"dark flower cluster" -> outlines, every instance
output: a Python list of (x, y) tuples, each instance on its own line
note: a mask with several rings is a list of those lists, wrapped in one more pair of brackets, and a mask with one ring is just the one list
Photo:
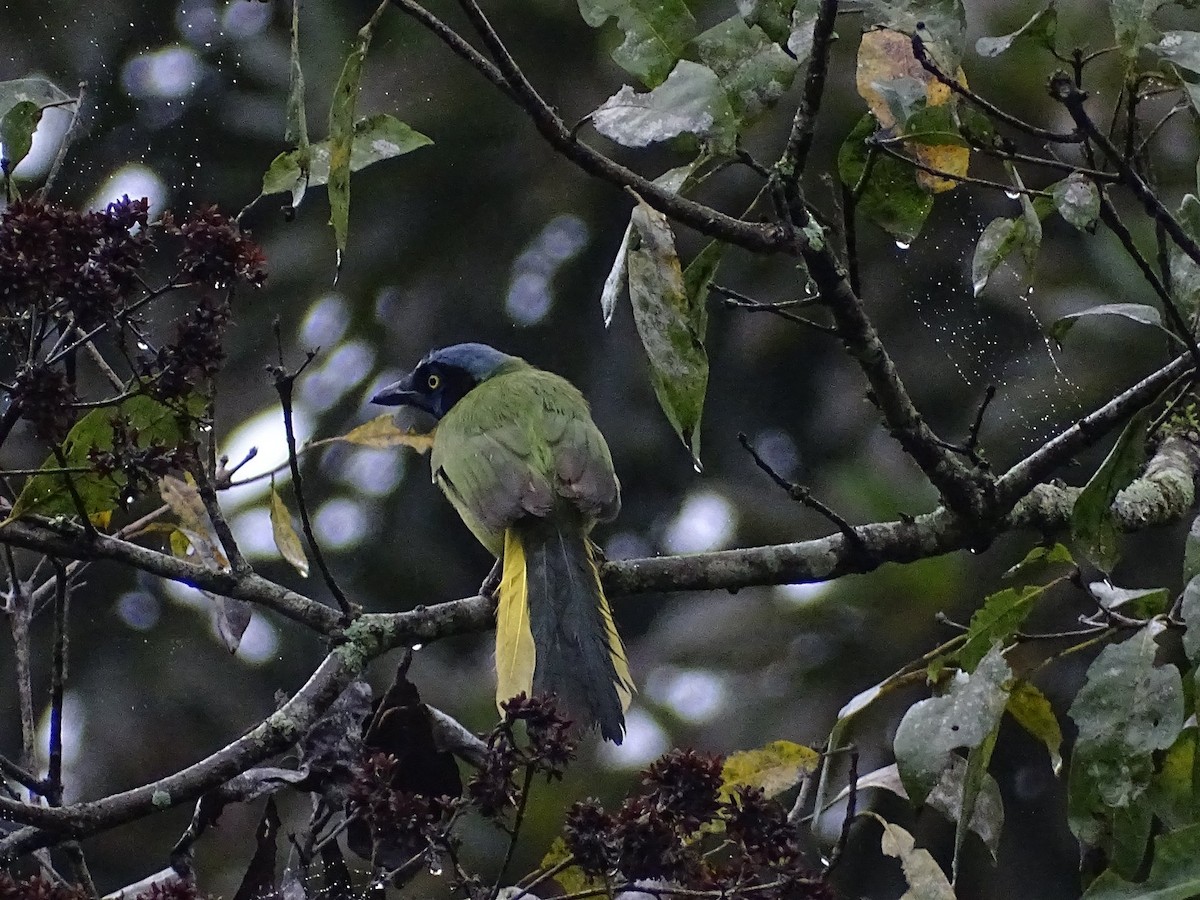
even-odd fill
[(72, 314), (75, 324), (87, 330), (110, 318), (120, 306), (124, 295), (133, 288), (150, 242), (147, 227), (147, 201), (124, 198), (101, 211), (82, 213), (60, 206), (21, 201), (11, 204), (0, 215), (0, 316), (13, 320), (29, 309), (45, 312), (60, 308)]
[(143, 892), (138, 894), (133, 900), (202, 900), (202, 896), (194, 886), (182, 881), (175, 880), (163, 883), (155, 884)]
[(347, 816), (365, 821), (369, 825), (375, 846), (385, 846), (404, 859), (435, 848), (445, 843), (444, 830), (456, 806), (456, 798), (433, 797), (392, 788), (399, 763), (394, 755), (376, 752), (367, 755), (356, 771), (347, 795)]
[(39, 439), (52, 443), (59, 443), (73, 424), (76, 411), (71, 407), (77, 398), (69, 379), (63, 370), (43, 365), (23, 366), (17, 373), (10, 394), (12, 402), (19, 411), (21, 417), (31, 423)]
[(66, 886), (54, 883), (40, 876), (33, 876), (26, 879), (19, 879), (6, 872), (0, 872), (0, 900), (86, 900), (88, 895), (82, 888), (74, 886)]
[(195, 462), (192, 452), (184, 446), (172, 446), (154, 439), (142, 447), (140, 430), (126, 417), (118, 414), (111, 416), (112, 444), (110, 448), (91, 447), (88, 451), (88, 463), (99, 477), (124, 477), (126, 489), (121, 492), (123, 503), (129, 498), (156, 489), (158, 479), (172, 472), (189, 469)]
[[(643, 774), (639, 793), (626, 799), (615, 815), (607, 812), (594, 800), (578, 802), (568, 812), (564, 832), (565, 843), (583, 872), (591, 878), (618, 877), (625, 881), (666, 880), (690, 890), (722, 890), (724, 896), (766, 898), (772, 900), (819, 900), (832, 896), (823, 880), (805, 867), (794, 831), (783, 808), (758, 789), (742, 789), (729, 799), (721, 799), (721, 758), (678, 749), (659, 759)], [(721, 853), (712, 853), (711, 835), (721, 836)]]
[(224, 329), (232, 317), (228, 300), (224, 297), (203, 296), (195, 309), (179, 321), (173, 341), (159, 348), (152, 357), (142, 356), (139, 361), (142, 376), (151, 382), (151, 392), (160, 399), (178, 398), (187, 395), (200, 382), (217, 374), (225, 357), (222, 341)]
[(216, 288), (228, 287), (238, 280), (261, 286), (266, 277), (264, 266), (265, 259), (260, 248), (214, 206), (203, 207), (179, 226), (168, 213), (164, 214), (162, 223), (167, 233), (181, 236), (185, 243), (180, 258), (181, 269), (187, 279)]
[[(467, 796), (483, 816), (491, 818), (499, 817), (516, 806), (518, 795), (516, 776), (519, 771), (526, 771), (528, 775), (545, 774), (547, 781), (562, 778), (565, 768), (574, 757), (577, 743), (571, 729), (571, 722), (560, 714), (553, 695), (527, 696), (522, 693), (502, 703), (504, 718), (489, 737), (487, 754), (483, 765), (467, 785)], [(525, 741), (519, 741), (515, 727), (518, 722), (524, 723)]]

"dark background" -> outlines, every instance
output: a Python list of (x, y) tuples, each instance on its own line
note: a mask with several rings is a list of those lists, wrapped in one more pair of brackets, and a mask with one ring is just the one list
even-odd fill
[[(253, 443), (262, 451), (247, 473), (282, 460), (282, 422), (264, 365), (276, 359), (269, 323), (280, 317), (289, 365), (321, 349), (297, 391), (303, 438), (335, 435), (381, 412), (364, 401), (436, 345), (481, 339), (571, 378), (590, 398), (624, 486), (624, 512), (597, 537), (614, 558), (798, 540), (828, 533), (831, 525), (791, 501), (756, 469), (735, 438), (744, 430), (773, 464), (857, 524), (930, 510), (936, 496), (878, 422), (860, 374), (835, 341), (768, 316), (712, 308), (707, 345), (712, 365), (699, 476), (657, 406), (626, 299), (606, 331), (597, 300), (630, 211), (631, 198), (555, 157), (516, 108), (412, 22), (389, 10), (372, 46), (358, 113), (393, 112), (436, 144), (353, 176), (349, 254), (337, 284), (324, 189), (313, 189), (292, 222), (284, 221), (281, 195), (261, 200), (244, 220), (266, 251), (270, 276), (263, 290), (240, 292), (218, 395), (221, 445), (236, 461)], [(590, 794), (613, 800), (630, 787), (632, 771), (673, 745), (725, 752), (783, 738), (819, 746), (844, 702), (952, 634), (934, 613), (963, 621), (1037, 537), (1020, 534), (975, 557), (965, 552), (824, 585), (614, 600), (639, 687), (624, 748), (586, 746), (563, 786), (538, 791), (519, 865), (535, 866), (571, 800)], [(250, 202), (282, 142), (288, 73), (288, 9), (282, 4), (108, 0), (100, 3), (0, 3), (0, 80), (39, 73), (67, 89), (87, 81), (80, 132), (53, 192), (59, 203), (100, 205), (125, 191), (182, 212), (211, 201), (232, 214)], [(1152, 300), (1109, 234), (1088, 237), (1049, 219), (1032, 295), (1010, 265), (978, 299), (970, 291), (970, 256), (979, 231), (994, 215), (1019, 215), (1015, 201), (967, 188), (940, 197), (922, 236), (906, 251), (867, 223), (859, 224), (865, 301), (920, 408), (945, 438), (962, 440), (989, 383), (1000, 391), (983, 430), (984, 450), (999, 471), (1164, 357), (1162, 337), (1126, 323), (1085, 322), (1053, 353), (1038, 326), (1096, 303)], [(273, 710), (275, 692), (296, 690), (323, 649), (293, 624), (261, 613), (234, 659), (217, 642), (204, 598), (113, 567), (95, 566), (75, 598), (70, 679), (68, 799), (90, 799), (159, 777), (214, 751)], [(369, 610), (399, 610), (474, 593), (491, 562), (429, 482), (426, 461), (407, 452), (340, 447), (304, 457), (318, 530), (346, 592)], [(1046, 754), (1021, 734), (1004, 732), (996, 759), (1010, 820), (996, 876), (977, 843), (959, 896), (1025, 896), (1074, 897), (1075, 851)], [(571, 2), (503, 2), (488, 7), (532, 81), (571, 122), (595, 108), (626, 81), (608, 55), (616, 28), (588, 29)], [(493, 722), (490, 634), (447, 641), (417, 653), (412, 675), (426, 698), (481, 731)], [(370, 3), (306, 0), (302, 8), (302, 50), (313, 139), (324, 137), (329, 95), (355, 33), (374, 9)], [(860, 16), (843, 16), (808, 181), (809, 197), (833, 213), (829, 176), (839, 142), (865, 110), (852, 85)], [(114, 889), (160, 868), (191, 811), (182, 808), (87, 842), (101, 889)], [(1016, 113), (1064, 128), (1043, 87), (1055, 63), (1046, 53), (1020, 50), (996, 60), (966, 59), (971, 85)], [(262, 482), (224, 498), (236, 532), (260, 573), (325, 598), (319, 579), (300, 580), (272, 549)], [(198, 849), (204, 889), (231, 894), (250, 855), (256, 809), (230, 809)], [(789, 261), (729, 252), (717, 280), (765, 301), (799, 297), (805, 286)], [(1124, 586), (1178, 585), (1179, 533), (1134, 538), (1118, 576)], [(877, 861), (877, 827), (859, 824), (844, 871), (849, 895), (895, 896), (894, 863)], [(1169, 203), (1194, 180), (1195, 139), (1191, 124), (1179, 116), (1155, 144)], [(890, 762), (890, 733), (915, 691), (869, 711), (855, 733), (865, 772)], [(1104, 5), (1081, 3), (1060, 12), (1062, 48), (1112, 42)], [(971, 37), (1010, 32), (1037, 9), (1026, 3), (970, 3)], [(767, 164), (777, 157), (799, 93), (794, 89), (749, 138), (747, 148)], [(744, 166), (706, 185), (701, 198), (737, 215), (760, 186)], [(1064, 710), (1088, 661), (1086, 653), (1045, 671), (1039, 683)], [(650, 177), (689, 159), (673, 148), (628, 152), (588, 137)], [(20, 755), (15, 695), (9, 673), (0, 682), (0, 750)], [(1052, 595), (1036, 624), (1069, 623), (1084, 608), (1075, 594)], [(931, 812), (918, 822), (887, 798), (886, 811), (934, 843), (950, 832)], [(480, 827), (468, 831), (467, 859), (496, 861), (501, 836)], [(1103, 62), (1088, 73), (1099, 100), (1112, 103), (1118, 84)], [(732, 3), (695, 3), (704, 25), (734, 13)], [(1081, 484), (1100, 456), (1093, 454), (1063, 477)], [(686, 260), (702, 243), (686, 231), (679, 239)], [(432, 9), (457, 24), (456, 6), (439, 2)], [(44, 622), (36, 633), (43, 663), (49, 653)], [(373, 679), (384, 684), (391, 664), (380, 661)], [(298, 801), (289, 811), (297, 828), (306, 812)], [(48, 681), (38, 665), (39, 711)], [(1049, 173), (1029, 172), (1029, 184), (1049, 183)], [(1003, 176), (978, 160), (972, 173)], [(22, 171), (35, 176), (42, 148)]]

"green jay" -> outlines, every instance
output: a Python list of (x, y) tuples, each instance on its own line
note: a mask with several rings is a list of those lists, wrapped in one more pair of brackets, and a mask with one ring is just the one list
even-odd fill
[(377, 392), (372, 403), (420, 408), (437, 419), (431, 453), (432, 476), (474, 535), (500, 562), (496, 638), (497, 704), (519, 693), (552, 692), (576, 723), (598, 726), (603, 737), (620, 744), (633, 687), (624, 651), (600, 583), (596, 548), (588, 536), (596, 523), (612, 520), (620, 509), (620, 488), (605, 440), (594, 423), (584, 396), (566, 379), (481, 343), (463, 343), (430, 352), (409, 375)]

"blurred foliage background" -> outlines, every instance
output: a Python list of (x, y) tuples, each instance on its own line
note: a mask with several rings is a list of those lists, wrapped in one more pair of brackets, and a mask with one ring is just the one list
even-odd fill
[[(783, 475), (802, 482), (854, 524), (928, 511), (936, 496), (879, 425), (858, 371), (833, 340), (775, 318), (712, 306), (708, 344), (712, 367), (699, 475), (658, 408), (628, 307), (605, 330), (597, 301), (630, 211), (632, 200), (553, 155), (514, 106), (398, 12), (385, 17), (370, 53), (359, 115), (389, 111), (433, 139), (435, 145), (354, 175), (349, 253), (337, 284), (324, 190), (313, 190), (291, 222), (280, 209), (281, 194), (261, 202), (243, 220), (266, 250), (270, 276), (263, 290), (239, 294), (218, 399), (220, 446), (234, 460), (259, 447), (245, 473), (264, 471), (284, 459), (282, 421), (265, 365), (278, 360), (270, 323), (280, 320), (287, 365), (320, 348), (297, 390), (301, 438), (336, 435), (377, 414), (365, 400), (435, 346), (481, 339), (569, 377), (590, 397), (624, 485), (624, 512), (599, 538), (612, 559), (789, 541), (827, 534), (832, 527), (773, 487), (736, 443), (743, 430)], [(623, 748), (588, 745), (564, 785), (539, 792), (519, 864), (535, 865), (572, 798), (623, 794), (634, 769), (676, 744), (723, 752), (782, 737), (819, 746), (844, 702), (952, 634), (934, 615), (963, 621), (1035, 539), (1011, 536), (980, 555), (964, 553), (827, 584), (614, 601), (640, 688)], [(153, 213), (214, 202), (232, 214), (254, 199), (265, 167), (282, 150), (288, 71), (288, 5), (237, 0), (113, 0), (89, 4), (8, 0), (0, 4), (0, 79), (43, 74), (68, 91), (85, 81), (85, 113), (52, 199), (87, 208), (125, 194), (150, 197)], [(1040, 324), (1094, 304), (1146, 298), (1148, 292), (1110, 235), (1082, 236), (1058, 220), (1049, 225), (1031, 294), (1011, 267), (978, 298), (970, 289), (970, 255), (983, 224), (1018, 207), (1004, 195), (963, 188), (940, 197), (923, 236), (906, 249), (864, 223), (860, 227), (864, 297), (919, 406), (948, 440), (964, 438), (988, 384), (1000, 392), (982, 430), (986, 456), (1001, 470), (1164, 356), (1162, 338), (1115, 320), (1081, 323), (1061, 350), (1041, 338)], [(96, 565), (76, 596), (70, 679), (68, 800), (95, 797), (169, 773), (218, 748), (274, 709), (276, 691), (294, 691), (323, 652), (300, 628), (261, 613), (232, 659), (210, 629), (208, 601), (188, 589)], [(474, 593), (491, 562), (430, 483), (426, 461), (409, 453), (338, 446), (303, 458), (318, 534), (347, 593), (368, 609), (401, 610)], [(1009, 821), (998, 878), (992, 878), (982, 851), (959, 896), (1025, 896), (1037, 877), (1040, 897), (1074, 897), (1075, 850), (1045, 753), (1006, 731), (996, 757)], [(498, 0), (488, 8), (533, 82), (573, 122), (620, 88), (624, 76), (607, 55), (618, 35), (587, 27), (567, 0)], [(483, 731), (493, 722), (490, 634), (421, 649), (411, 672), (427, 700)], [(375, 6), (361, 0), (304, 0), (301, 43), (313, 138), (323, 137), (331, 90), (355, 33)], [(843, 15), (808, 180), (809, 196), (831, 213), (836, 149), (865, 108), (852, 83), (860, 19)], [(999, 59), (966, 58), (972, 87), (1028, 120), (1067, 127), (1043, 88), (1056, 63), (1044, 53), (1020, 48)], [(158, 869), (191, 812), (183, 808), (88, 842), (100, 887), (112, 889)], [(262, 482), (223, 497), (237, 536), (261, 573), (322, 597), (319, 580), (300, 581), (273, 550)], [(198, 850), (204, 889), (230, 896), (251, 853), (256, 810), (230, 809)], [(788, 261), (728, 253), (717, 281), (764, 301), (800, 297), (805, 283)], [(1123, 585), (1177, 587), (1180, 535), (1138, 536), (1118, 573)], [(1191, 122), (1176, 116), (1154, 144), (1168, 206), (1194, 181), (1195, 135)], [(890, 731), (913, 693), (873, 711), (856, 731), (863, 772), (890, 762)], [(1060, 10), (1060, 46), (1102, 47), (1112, 40), (1103, 4), (1079, 2)], [(855, 841), (842, 877), (850, 894), (888, 894), (892, 868), (871, 864), (876, 835)], [(971, 38), (1014, 30), (1037, 9), (1027, 2), (970, 3)], [(701, 198), (736, 215), (760, 187), (750, 168), (738, 167), (709, 182)], [(777, 156), (798, 96), (797, 85), (746, 146), (767, 163)], [(48, 165), (68, 115), (50, 111), (20, 175), (35, 177)], [(678, 148), (608, 151), (651, 177), (689, 158)], [(1089, 658), (1082, 653), (1046, 671), (1040, 686), (1060, 701), (1077, 687)], [(9, 677), (0, 680), (4, 752), (20, 747), (15, 695)], [(1112, 103), (1119, 84), (1103, 60), (1088, 70), (1088, 88)], [(468, 840), (467, 858), (495, 858), (502, 836), (481, 829)], [(728, 0), (697, 0), (692, 6), (703, 27), (732, 13)], [(1074, 622), (1079, 600), (1066, 596), (1039, 625)], [(928, 812), (917, 830), (930, 840), (951, 829)], [(454, 4), (436, 2), (436, 12), (458, 23)], [(684, 259), (702, 244), (685, 232)], [(972, 174), (1000, 175), (976, 159)], [(1078, 484), (1098, 457), (1081, 460)], [(1028, 174), (1032, 187), (1058, 176)]]

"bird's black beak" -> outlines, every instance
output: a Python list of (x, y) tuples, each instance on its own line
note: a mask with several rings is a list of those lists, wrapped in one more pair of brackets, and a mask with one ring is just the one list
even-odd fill
[(370, 402), (377, 405), (394, 406), (404, 406), (409, 405), (424, 408), (425, 404), (424, 399), (419, 393), (413, 390), (412, 375), (409, 374), (382, 389), (371, 398)]

